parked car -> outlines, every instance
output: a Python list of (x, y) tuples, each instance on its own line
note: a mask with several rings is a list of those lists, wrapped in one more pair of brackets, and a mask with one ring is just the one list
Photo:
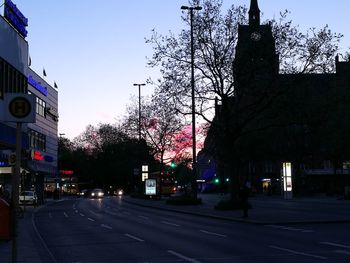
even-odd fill
[(19, 198), (19, 203), (22, 204), (26, 204), (37, 205), (38, 200), (37, 195), (35, 191), (24, 191), (20, 193)]
[(90, 197), (93, 198), (103, 198), (104, 196), (104, 191), (102, 189), (96, 188), (92, 190), (90, 194)]

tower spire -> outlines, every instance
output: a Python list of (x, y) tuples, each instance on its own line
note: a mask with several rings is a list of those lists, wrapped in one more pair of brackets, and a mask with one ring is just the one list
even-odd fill
[(258, 1), (256, 0), (251, 0), (249, 12), (249, 25), (254, 26), (259, 26), (260, 24), (260, 11), (258, 5)]

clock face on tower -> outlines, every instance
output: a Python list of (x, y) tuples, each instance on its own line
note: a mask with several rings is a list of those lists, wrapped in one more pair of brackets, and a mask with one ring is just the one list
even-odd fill
[(254, 41), (259, 41), (261, 38), (261, 34), (258, 32), (253, 32), (250, 37), (252, 37), (250, 38)]

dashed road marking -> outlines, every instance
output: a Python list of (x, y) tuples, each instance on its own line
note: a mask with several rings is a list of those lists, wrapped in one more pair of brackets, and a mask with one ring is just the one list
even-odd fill
[(218, 236), (223, 237), (228, 237), (226, 235), (217, 233), (204, 230), (198, 230), (201, 232), (206, 234)]
[(63, 212), (64, 215), (67, 219), (68, 217), (68, 216), (66, 212)]
[(124, 235), (130, 238), (140, 242), (144, 242), (144, 240), (135, 236), (131, 235), (127, 233), (125, 234)]
[(194, 259), (181, 254), (172, 250), (168, 250), (167, 252), (183, 260), (193, 263), (202, 263), (199, 261)]
[(147, 219), (146, 220), (150, 218), (145, 216), (139, 215), (138, 217), (143, 219)]
[(301, 252), (293, 250), (286, 248), (279, 247), (277, 246), (271, 245), (268, 247), (275, 249), (283, 251), (297, 255), (300, 255), (310, 257), (321, 259), (327, 259), (327, 257), (325, 257), (317, 255)]
[(263, 225), (266, 227), (276, 228), (278, 229), (292, 231), (296, 231), (304, 233), (311, 233), (315, 231), (313, 230), (303, 229), (299, 228), (289, 227), (281, 225)]
[(160, 222), (167, 225), (179, 227), (180, 225), (173, 223), (165, 221), (162, 221)]
[(84, 217), (85, 215), (81, 213), (80, 212), (80, 216)]
[(100, 226), (108, 229), (112, 229), (112, 227), (104, 224), (100, 224), (102, 225)]
[(94, 219), (90, 218), (87, 219), (93, 222), (96, 221)]
[(331, 242), (320, 242), (320, 244), (322, 244), (336, 247), (350, 249), (350, 246), (342, 244), (335, 243)]

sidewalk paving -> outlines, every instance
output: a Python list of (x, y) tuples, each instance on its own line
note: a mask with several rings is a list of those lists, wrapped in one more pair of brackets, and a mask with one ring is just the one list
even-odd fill
[[(18, 219), (17, 240), (17, 262), (36, 262), (40, 263), (41, 262), (39, 253), (36, 247), (36, 238), (33, 234), (33, 228), (31, 220), (32, 216), (32, 211), (30, 210), (25, 212), (24, 218)], [(12, 241), (6, 241), (0, 240), (0, 262), (12, 262)]]
[(128, 202), (139, 205), (185, 213), (198, 215), (233, 221), (257, 224), (286, 224), (331, 223), (350, 223), (350, 200), (341, 200), (334, 197), (313, 197), (297, 198), (285, 200), (280, 196), (263, 196), (253, 197), (249, 199), (252, 209), (249, 209), (249, 218), (242, 218), (243, 212), (240, 210), (233, 210), (225, 211), (215, 210), (214, 207), (220, 200), (228, 198), (228, 195), (212, 194), (199, 194), (199, 197), (202, 198), (202, 205), (167, 205), (164, 200), (148, 200), (133, 198), (127, 196), (123, 197)]

